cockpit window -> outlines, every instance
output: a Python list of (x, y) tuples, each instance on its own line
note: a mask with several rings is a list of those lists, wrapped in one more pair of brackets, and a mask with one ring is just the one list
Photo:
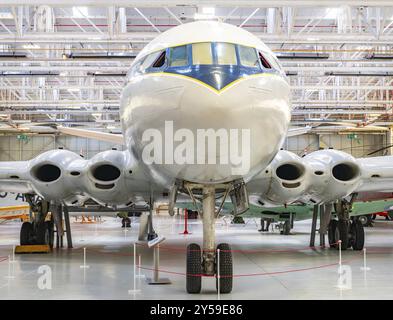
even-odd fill
[(277, 70), (282, 71), (282, 68), (279, 62), (278, 63), (278, 59), (273, 55), (269, 55), (271, 54), (267, 55), (268, 58), (273, 68)]
[(152, 67), (155, 68), (161, 68), (165, 63), (166, 52), (164, 50), (158, 57), (155, 62), (154, 62)]
[(177, 73), (184, 75), (190, 74), (193, 77), (209, 78), (212, 70), (216, 70), (212, 76), (217, 77), (217, 74), (223, 73), (225, 79), (233, 78), (250, 74), (269, 73), (278, 73), (285, 76), (283, 69), (277, 59), (272, 53), (257, 49), (251, 46), (222, 42), (201, 42), (196, 43), (171, 47), (145, 55), (134, 63), (127, 75), (127, 79), (143, 74), (160, 72)]
[(220, 65), (237, 65), (237, 61), (236, 54), (235, 45), (230, 43), (216, 43), (215, 48), (217, 59), (217, 64)]
[(269, 62), (260, 51), (259, 54), (259, 58), (263, 67), (267, 69), (271, 69), (271, 66)]
[(204, 43), (198, 43), (192, 44), (192, 55), (193, 65), (209, 65), (213, 64), (212, 50), (211, 43), (206, 42)]
[(240, 64), (247, 67), (258, 67), (258, 58), (257, 53), (255, 49), (251, 47), (247, 47), (239, 44), (238, 49), (239, 56), (240, 62)]
[(188, 65), (187, 46), (183, 45), (183, 46), (174, 47), (170, 48), (169, 59), (169, 66), (175, 67), (180, 66), (184, 66)]
[(160, 51), (159, 52), (155, 52), (148, 55), (144, 60), (141, 66), (141, 68), (142, 72), (146, 70), (148, 68), (152, 66), (162, 54), (164, 52)]

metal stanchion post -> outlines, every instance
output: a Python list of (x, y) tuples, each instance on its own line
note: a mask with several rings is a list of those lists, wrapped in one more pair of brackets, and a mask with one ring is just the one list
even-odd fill
[(157, 245), (154, 249), (154, 281), (157, 282), (158, 282), (159, 278), (159, 270), (158, 272), (159, 266), (159, 245)]
[(87, 269), (91, 266), (87, 265), (86, 264), (86, 247), (84, 247), (83, 250), (83, 265), (80, 266), (81, 269)]
[(372, 268), (367, 267), (366, 252), (366, 248), (364, 248), (363, 251), (363, 267), (359, 268), (363, 271), (367, 271), (371, 269)]
[(188, 211), (189, 210), (185, 209), (184, 220), (184, 231), (181, 233), (179, 234), (187, 235), (192, 233), (188, 231)]
[(133, 260), (134, 264), (133, 269), (133, 289), (129, 290), (128, 293), (131, 294), (139, 293), (141, 291), (138, 289), (136, 289), (136, 243), (134, 243), (133, 250), (134, 251), (133, 254), (134, 259)]
[(220, 249), (217, 249), (217, 280), (218, 278), (217, 284), (218, 282), (217, 289), (217, 297), (219, 301), (220, 299), (220, 279), (221, 281), (220, 276)]
[(159, 243), (155, 245), (154, 244), (153, 261), (154, 268), (153, 273), (153, 277), (151, 278), (147, 278), (146, 280), (149, 285), (172, 284), (169, 278), (159, 278)]
[(15, 257), (15, 245), (13, 245), (12, 256), (12, 260), (8, 261), (11, 263), (15, 263), (16, 262)]
[(339, 267), (340, 269), (339, 270), (341, 274), (342, 263), (342, 259), (341, 246), (342, 241), (340, 240), (338, 241), (339, 249)]
[(141, 254), (139, 254), (138, 257), (138, 273), (136, 277), (139, 278), (145, 278), (145, 275), (141, 274)]
[[(342, 241), (340, 240), (338, 241), (339, 251), (339, 267), (338, 272), (339, 274), (338, 283), (336, 287), (341, 290), (340, 291), (340, 296), (342, 290), (347, 290), (352, 288), (351, 283), (352, 282), (351, 277), (352, 277), (350, 269), (346, 268), (345, 269), (343, 268), (342, 263), (342, 248), (341, 250)], [(344, 269), (346, 271), (345, 274), (343, 273)]]
[(9, 254), (8, 259), (8, 274), (5, 278), (10, 280), (15, 278), (16, 277), (12, 274), (11, 273), (11, 264), (12, 264), (10, 260), (11, 258)]

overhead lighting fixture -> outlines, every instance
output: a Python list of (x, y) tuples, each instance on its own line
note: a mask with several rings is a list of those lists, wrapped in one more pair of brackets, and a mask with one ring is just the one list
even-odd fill
[(31, 44), (26, 44), (22, 46), (24, 49), (40, 49), (40, 46), (36, 44), (30, 43)]
[(288, 76), (296, 76), (299, 74), (297, 72), (293, 71), (287, 71), (286, 74)]
[(277, 55), (276, 53), (277, 58), (281, 60), (282, 59), (327, 59), (329, 58), (329, 54), (317, 53), (281, 53), (283, 54), (278, 53)]
[(340, 9), (341, 8), (326, 8), (325, 14), (324, 18), (327, 19), (337, 19)]
[(200, 11), (202, 12), (199, 12), (199, 9), (194, 15), (194, 20), (211, 20), (216, 18), (215, 13), (215, 8), (213, 7), (202, 7)]
[(364, 72), (358, 71), (360, 72), (325, 72), (325, 75), (328, 76), (393, 76), (393, 72)]
[(28, 56), (24, 53), (12, 52), (0, 52), (0, 58), (25, 58)]
[(95, 76), (112, 77), (122, 77), (127, 75), (127, 73), (111, 73), (95, 72), (88, 72), (87, 75), (91, 76)]
[(79, 53), (63, 54), (63, 59), (67, 58), (70, 59), (132, 59), (136, 57), (136, 54), (131, 54), (122, 52), (120, 53), (109, 52), (105, 53)]
[(88, 16), (88, 7), (72, 7), (73, 15), (73, 17), (78, 18), (85, 18), (85, 16)]
[(392, 54), (374, 53), (370, 53), (372, 54), (367, 54), (365, 57), (365, 59), (376, 60), (391, 60), (393, 59), (393, 55)]
[(59, 72), (45, 72), (47, 71), (39, 72), (41, 71), (29, 72), (11, 71), (2, 71), (1, 73), (0, 71), (0, 76), (11, 76), (9, 77), (16, 76), (58, 76), (59, 74)]
[(10, 12), (0, 12), (0, 19), (14, 19), (14, 15)]

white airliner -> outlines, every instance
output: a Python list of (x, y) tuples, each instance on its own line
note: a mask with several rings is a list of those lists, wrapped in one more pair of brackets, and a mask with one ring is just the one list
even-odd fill
[[(36, 213), (34, 223), (23, 223), (20, 240), (25, 244), (47, 241), (47, 231), (42, 225), (50, 204), (54, 206), (82, 206), (89, 198), (105, 206), (120, 208), (144, 201), (150, 204), (165, 198), (169, 201), (171, 213), (180, 195), (186, 195), (201, 210), (203, 226), (203, 245), (191, 244), (187, 247), (187, 292), (198, 293), (201, 289), (201, 275), (215, 276), (217, 267), (216, 249), (220, 249), (220, 292), (225, 293), (232, 291), (232, 257), (229, 244), (215, 244), (215, 220), (226, 198), (233, 202), (235, 215), (247, 211), (249, 200), (258, 206), (283, 205), (296, 201), (323, 205), (329, 233), (333, 235), (331, 242), (341, 239), (343, 248), (352, 247), (356, 250), (363, 248), (364, 232), (358, 221), (349, 219), (348, 202), (342, 199), (359, 191), (385, 191), (393, 188), (393, 157), (380, 157), (355, 160), (351, 155), (333, 150), (320, 150), (301, 158), (294, 154), (280, 149), (286, 136), (292, 134), (288, 129), (291, 115), (290, 88), (286, 76), (272, 51), (257, 38), (247, 31), (225, 23), (206, 21), (201, 21), (181, 25), (161, 34), (144, 48), (136, 58), (128, 74), (128, 81), (122, 93), (120, 114), (123, 132), (122, 136), (79, 129), (59, 127), (59, 131), (67, 134), (98, 139), (126, 145), (126, 151), (111, 150), (98, 154), (88, 161), (67, 150), (48, 151), (29, 161), (0, 162), (0, 190), (39, 195), (45, 200), (35, 203), (32, 199), (31, 206)], [(339, 219), (329, 223), (332, 204), (338, 205)], [(150, 237), (155, 235), (150, 225)]]

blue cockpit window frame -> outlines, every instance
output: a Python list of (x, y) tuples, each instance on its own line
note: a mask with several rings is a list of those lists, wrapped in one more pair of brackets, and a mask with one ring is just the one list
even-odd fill
[[(161, 52), (165, 52), (165, 63), (160, 67), (153, 67), (154, 62), (144, 70), (138, 70), (145, 59), (153, 53), (151, 53), (140, 59), (129, 72), (131, 76), (138, 74), (162, 72), (168, 71), (169, 72), (173, 71), (177, 73), (179, 72), (186, 74), (196, 67), (205, 65), (202, 64), (198, 65), (193, 65), (193, 60), (192, 47), (194, 43), (165, 48), (159, 51)], [(239, 69), (242, 74), (255, 73), (266, 73), (264, 72), (273, 73), (280, 72), (280, 70), (276, 70), (272, 65), (269, 58), (261, 51), (256, 48), (250, 46), (256, 53), (258, 57), (261, 53), (272, 68), (264, 68), (260, 59), (258, 59), (258, 64), (254, 67), (242, 65), (240, 57), (240, 47), (249, 47), (241, 44), (227, 43), (234, 46), (236, 55), (236, 64), (226, 65), (222, 65), (218, 64), (217, 47), (218, 44), (228, 42), (210, 42), (212, 55), (212, 62), (211, 67), (235, 67)], [(175, 66), (170, 66), (170, 60), (171, 58), (170, 53), (173, 48), (182, 47), (186, 47), (187, 61), (187, 65)]]

